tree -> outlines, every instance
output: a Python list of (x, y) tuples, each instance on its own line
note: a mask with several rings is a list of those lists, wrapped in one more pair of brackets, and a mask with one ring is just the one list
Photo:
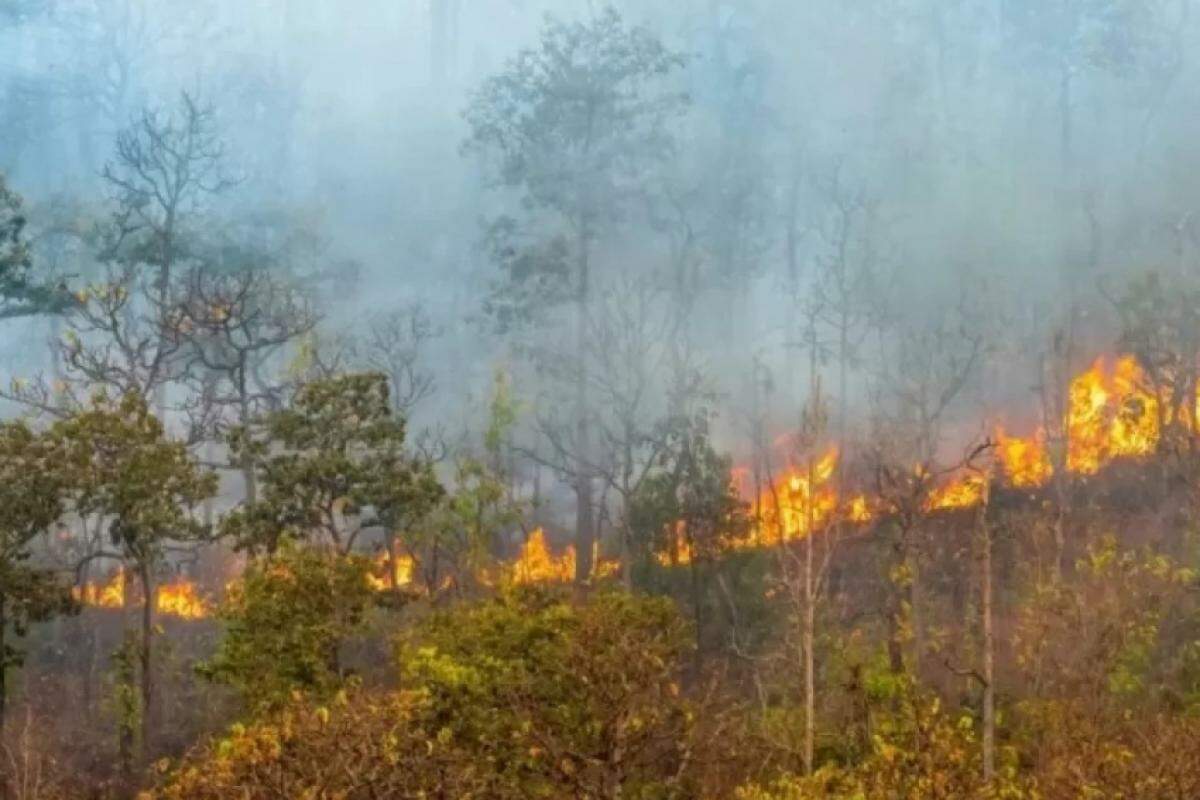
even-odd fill
[(265, 414), (247, 426), (233, 429), (229, 441), (234, 463), (255, 465), (257, 497), (244, 503), (223, 520), (223, 532), (235, 539), (239, 547), (254, 552), (273, 553), (284, 539), (325, 543), (343, 554), (351, 552), (364, 528), (401, 518), (418, 519), (436, 503), (443, 491), (428, 462), (405, 452), (406, 421), (392, 413), (386, 376), (366, 372), (313, 381), (300, 388), (289, 407)]
[(376, 594), (367, 581), (374, 565), (362, 556), (340, 555), (286, 542), (273, 556), (252, 560), (236, 584), (230, 590), (218, 613), (227, 626), (214, 656), (200, 668), (204, 676), (236, 687), (248, 709), (259, 711), (287, 700), (296, 692), (307, 692), (318, 698), (329, 696), (343, 681), (338, 651), (343, 642), (360, 629)]
[[(200, 428), (193, 438), (227, 434), (232, 426), (248, 427), (255, 417), (282, 404), (283, 387), (263, 376), (274, 354), (313, 330), (319, 320), (310, 297), (291, 283), (287, 277), (273, 274), (271, 268), (251, 264), (226, 270), (204, 265), (190, 271), (177, 290), (173, 303), (179, 314), (178, 326), (189, 345), (180, 357), (186, 362), (182, 372), (197, 384), (194, 427)], [(242, 472), (247, 500), (251, 505), (256, 501), (254, 463), (248, 460), (236, 465)]]
[(115, 158), (104, 167), (102, 176), (111, 189), (115, 208), (111, 224), (102, 230), (99, 258), (108, 267), (105, 281), (80, 293), (77, 311), (70, 319), (72, 330), (63, 344), (65, 362), (79, 377), (92, 385), (154, 397), (161, 411), (166, 386), (182, 376), (182, 355), (187, 343), (182, 331), (183, 316), (173, 301), (173, 290), (182, 266), (196, 258), (196, 226), (206, 198), (230, 188), (236, 182), (224, 172), (225, 148), (217, 133), (215, 111), (184, 92), (174, 114), (148, 108), (117, 137)]
[(1068, 165), (1072, 156), (1077, 83), (1090, 70), (1105, 70), (1121, 74), (1135, 66), (1139, 57), (1138, 3), (1126, 3), (1119, 0), (1054, 0), (1047, 2), (1022, 0), (1005, 4), (1005, 21), (1014, 35), (1017, 47), (1026, 51), (1034, 62), (1045, 66), (1055, 82), (1060, 128), (1060, 149), (1064, 165)]
[[(25, 635), (31, 622), (41, 621), (72, 610), (74, 606), (69, 590), (53, 570), (38, 565), (33, 552), (34, 543), (65, 513), (64, 497), (67, 491), (67, 479), (51, 437), (35, 433), (20, 421), (0, 424), (0, 505), (4, 510), (0, 523), (0, 733), (4, 727), (7, 693), (6, 671), (22, 664), (23, 654), (11, 643), (10, 632), (19, 638)], [(0, 780), (0, 795), (4, 785)]]
[(690, 579), (689, 598), (698, 634), (701, 638), (705, 631), (704, 595), (706, 578), (711, 581), (711, 570), (721, 557), (728, 554), (749, 532), (747, 505), (742, 499), (731, 476), (732, 459), (718, 453), (711, 443), (710, 416), (701, 410), (692, 418), (676, 421), (667, 434), (669, 443), (657, 460), (654, 471), (643, 478), (630, 498), (629, 523), (644, 560), (653, 558), (669, 566), (686, 565)]
[(61, 312), (69, 306), (72, 299), (65, 289), (41, 285), (32, 277), (33, 263), (28, 244), (23, 237), (26, 224), (21, 198), (8, 188), (4, 176), (0, 173), (0, 320), (37, 314)]
[(576, 527), (577, 581), (590, 578), (595, 526), (592, 420), (587, 344), (589, 311), (597, 279), (594, 258), (598, 249), (628, 216), (645, 183), (645, 173), (668, 160), (674, 145), (667, 124), (686, 107), (686, 97), (666, 83), (685, 62), (644, 29), (628, 27), (611, 7), (584, 22), (566, 23), (548, 18), (538, 48), (524, 50), (477, 91), (465, 115), (472, 131), (464, 149), (492, 157), (492, 186), (517, 192), (531, 224), (527, 230), (512, 216), (497, 219), (490, 234), (493, 255), (506, 273), (506, 280), (487, 306), (501, 323), (518, 321), (567, 301), (573, 308), (575, 332), (573, 375), (574, 394)]
[(985, 339), (970, 308), (962, 303), (939, 319), (911, 323), (900, 328), (895, 350), (886, 366), (873, 439), (871, 456), (875, 486), (893, 549), (889, 576), (895, 587), (886, 616), (890, 630), (888, 647), (891, 670), (898, 675), (904, 673), (902, 630), (910, 624), (914, 646), (914, 669), (919, 676), (925, 658), (920, 595), (920, 532), (923, 519), (936, 503), (935, 492), (942, 481), (953, 481), (980, 451), (975, 444), (967, 448), (961, 458), (944, 459), (939, 451), (942, 433), (949, 413), (974, 376), (985, 349)]
[[(50, 431), (73, 478), (73, 511), (81, 516), (96, 514), (107, 520), (108, 537), (115, 551), (104, 550), (90, 556), (120, 559), (137, 580), (141, 590), (141, 625), (136, 647), (140, 677), (140, 735), (143, 754), (150, 749), (154, 712), (153, 646), (156, 574), (172, 542), (204, 541), (212, 534), (189, 513), (218, 489), (215, 475), (196, 466), (183, 442), (171, 440), (140, 394), (131, 392), (114, 401), (101, 393), (94, 397), (91, 406), (55, 423)], [(128, 771), (134, 730), (122, 730), (122, 750)]]

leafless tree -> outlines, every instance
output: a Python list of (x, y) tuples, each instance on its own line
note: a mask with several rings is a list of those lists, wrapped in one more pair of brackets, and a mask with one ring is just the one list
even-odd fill
[[(271, 376), (273, 356), (314, 329), (320, 318), (310, 297), (285, 276), (273, 274), (270, 268), (249, 266), (232, 271), (203, 266), (189, 271), (176, 289), (179, 327), (186, 344), (183, 373), (193, 385), (192, 396), (196, 398), (192, 440), (198, 441), (218, 437), (232, 425), (245, 426), (263, 412), (281, 407), (286, 382)], [(247, 502), (255, 502), (254, 464), (238, 464), (244, 476)]]

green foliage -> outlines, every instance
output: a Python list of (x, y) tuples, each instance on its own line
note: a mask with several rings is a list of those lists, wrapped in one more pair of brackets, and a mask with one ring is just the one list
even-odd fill
[(521, 51), (503, 71), (484, 82), (465, 113), (471, 133), (463, 149), (492, 156), (494, 184), (520, 190), (524, 209), (566, 221), (583, 243), (571, 243), (554, 220), (528, 231), (513, 217), (500, 217), (489, 232), (489, 249), (509, 278), (487, 305), (502, 326), (526, 320), (549, 305), (576, 297), (582, 287), (577, 261), (592, 236), (623, 218), (642, 192), (648, 172), (671, 156), (675, 145), (668, 124), (687, 107), (688, 98), (669, 84), (686, 61), (645, 29), (627, 26), (611, 6), (584, 21), (567, 23), (548, 17), (538, 47)]
[(81, 515), (96, 514), (108, 518), (110, 539), (129, 560), (148, 566), (157, 562), (167, 541), (204, 540), (211, 532), (188, 513), (200, 502), (216, 494), (217, 476), (195, 464), (184, 443), (170, 439), (141, 396), (131, 392), (114, 401), (99, 393), (90, 407), (56, 423), (49, 432), (62, 450), (65, 467), (71, 471), (75, 511)]
[(1018, 777), (1014, 753), (1004, 752), (1007, 762), (1000, 766), (997, 778), (989, 784), (982, 780), (982, 757), (973, 722), (969, 717), (955, 717), (943, 711), (938, 701), (909, 694), (902, 701), (898, 710), (882, 719), (873, 738), (871, 752), (858, 763), (849, 766), (827, 765), (810, 777), (785, 775), (763, 785), (752, 785), (739, 790), (737, 800), (868, 800), (876, 797), (894, 800), (959, 800), (980, 799), (1033, 800), (1039, 796), (1032, 787)]
[(121, 644), (112, 655), (109, 679), (111, 683), (111, 693), (109, 702), (117, 722), (118, 746), (123, 771), (127, 773), (131, 770), (134, 748), (145, 710), (138, 688), (138, 652), (141, 645), (135, 632), (128, 630), (124, 632)]
[(283, 539), (326, 542), (348, 553), (362, 528), (375, 523), (393, 528), (422, 518), (444, 493), (429, 464), (404, 452), (406, 422), (392, 413), (386, 376), (374, 373), (339, 376), (306, 384), (298, 392), (289, 408), (269, 414), (251, 426), (234, 429), (229, 441), (234, 464), (253, 463), (260, 497), (229, 514), (223, 522), (223, 533), (232, 536), (240, 547), (256, 553), (275, 551)]
[(669, 602), (602, 592), (583, 605), (575, 606), (552, 594), (532, 591), (511, 593), (473, 607), (435, 616), (402, 652), (405, 685), (428, 693), (443, 716), (446, 736), (469, 742), (481, 759), (501, 770), (500, 778), (528, 796), (609, 797), (618, 788), (625, 797), (659, 797), (683, 763), (693, 715), (680, 696), (680, 663), (691, 646), (688, 628)]
[(20, 421), (0, 425), (0, 535), (0, 694), (4, 691), (3, 671), (22, 663), (22, 652), (12, 645), (7, 636), (9, 628), (19, 638), (26, 634), (30, 623), (72, 611), (75, 607), (67, 588), (53, 571), (35, 566), (31, 549), (36, 539), (63, 515), (68, 476), (63, 470), (58, 450), (49, 436), (36, 434)]
[(1174, 604), (1196, 583), (1195, 571), (1180, 567), (1164, 556), (1120, 549), (1114, 536), (1105, 536), (1088, 548), (1086, 555), (1077, 561), (1075, 581), (1036, 586), (1026, 604), (1019, 609), (1015, 640), (1017, 663), (1039, 696), (1065, 702), (1074, 699), (1128, 701), (1146, 698), (1157, 662), (1163, 661), (1160, 645), (1160, 627)]
[(258, 724), (235, 728), (228, 737), (196, 752), (154, 797), (197, 800), (235, 796), (337, 797), (354, 800), (378, 797), (597, 798), (657, 798), (697, 796), (700, 788), (688, 782), (705, 763), (693, 736), (694, 709), (680, 691), (680, 664), (691, 645), (687, 626), (667, 601), (604, 593), (579, 606), (543, 592), (522, 592), (436, 614), (400, 649), (404, 688), (383, 694), (352, 689), (334, 696), (329, 704), (293, 703)]
[[(60, 312), (68, 306), (71, 298), (66, 291), (39, 285), (32, 277), (33, 263), (28, 245), (23, 236), (26, 222), (20, 197), (8, 188), (4, 177), (0, 174), (0, 320), (34, 314)], [(18, 7), (15, 3), (11, 7), (14, 14)], [(0, 17), (4, 12), (4, 6), (0, 4)]]
[(665, 552), (673, 561), (683, 555), (677, 552), (681, 545), (686, 546), (691, 561), (710, 561), (725, 553), (748, 532), (747, 504), (743, 501), (732, 479), (730, 459), (717, 453), (711, 443), (708, 418), (702, 414), (675, 424), (668, 434), (670, 445), (664, 452), (656, 469), (644, 479), (630, 503), (629, 517), (635, 540), (645, 556)]
[(362, 556), (334, 554), (285, 542), (274, 555), (252, 560), (237, 583), (231, 586), (218, 614), (227, 625), (214, 657), (200, 668), (205, 677), (234, 686), (250, 708), (277, 705), (298, 691), (325, 697), (342, 684), (338, 653), (342, 644), (361, 630), (368, 610), (374, 602), (374, 593), (367, 582), (373, 565)]

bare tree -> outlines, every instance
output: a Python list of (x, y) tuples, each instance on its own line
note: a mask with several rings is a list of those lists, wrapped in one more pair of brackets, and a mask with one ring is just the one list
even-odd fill
[(897, 675), (904, 672), (902, 631), (907, 613), (913, 631), (914, 669), (920, 676), (924, 658), (925, 640), (921, 614), (920, 546), (921, 528), (935, 489), (944, 481), (960, 475), (976, 446), (970, 443), (961, 458), (941, 460), (941, 439), (948, 414), (969, 384), (985, 351), (985, 338), (964, 298), (948, 316), (925, 323), (911, 323), (899, 330), (895, 350), (883, 371), (875, 399), (876, 405), (871, 457), (876, 493), (893, 534), (891, 576), (898, 589), (892, 595), (887, 613), (889, 666)]
[[(177, 288), (178, 298), (179, 328), (187, 344), (184, 373), (195, 384), (193, 394), (197, 399), (192, 439), (196, 441), (221, 437), (233, 426), (247, 426), (259, 415), (282, 406), (285, 383), (270, 376), (273, 356), (313, 330), (319, 318), (311, 299), (284, 276), (274, 274), (270, 268), (251, 266), (230, 271), (204, 266), (191, 270)], [(240, 464), (248, 503), (256, 502), (254, 463), (247, 461)]]

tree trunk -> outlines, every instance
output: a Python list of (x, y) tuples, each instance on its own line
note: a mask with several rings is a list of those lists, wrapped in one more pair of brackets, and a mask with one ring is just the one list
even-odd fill
[(918, 682), (922, 679), (925, 655), (926, 638), (921, 608), (923, 604), (923, 586), (921, 581), (919, 557), (914, 546), (909, 551), (908, 556), (909, 586), (908, 590), (909, 612), (913, 641), (913, 677)]
[[(7, 705), (7, 683), (6, 679), (7, 665), (5, 649), (6, 645), (7, 614), (6, 599), (0, 594), (0, 744), (2, 744), (5, 727), (5, 717)], [(1, 777), (0, 780), (0, 797), (5, 796), (5, 786)]]
[(154, 710), (154, 684), (152, 668), (152, 651), (154, 596), (155, 589), (148, 566), (144, 564), (139, 567), (139, 573), (143, 594), (141, 614), (141, 639), (139, 643), (140, 671), (140, 685), (142, 709), (141, 718), (141, 739), (140, 748), (144, 762), (150, 753)]
[[(814, 770), (815, 734), (815, 614), (816, 602), (814, 576), (814, 544), (815, 532), (812, 528), (813, 511), (811, 501), (809, 505), (810, 527), (806, 538), (805, 557), (805, 608), (803, 640), (804, 660), (805, 727), (804, 736), (804, 763), (806, 775), (812, 775)], [(812, 480), (813, 473), (810, 460), (809, 479)]]
[(993, 571), (992, 534), (986, 518), (987, 498), (981, 506), (979, 521), (982, 551), (981, 556), (981, 602), (983, 637), (983, 732), (982, 736), (983, 758), (983, 774), (985, 782), (991, 782), (995, 773), (995, 702), (994, 669)]
[(579, 264), (576, 331), (576, 399), (577, 453), (576, 474), (577, 516), (575, 541), (576, 557), (576, 584), (584, 586), (591, 578), (595, 529), (591, 447), (590, 410), (588, 383), (588, 315), (590, 296), (590, 234), (584, 221), (579, 238)]

